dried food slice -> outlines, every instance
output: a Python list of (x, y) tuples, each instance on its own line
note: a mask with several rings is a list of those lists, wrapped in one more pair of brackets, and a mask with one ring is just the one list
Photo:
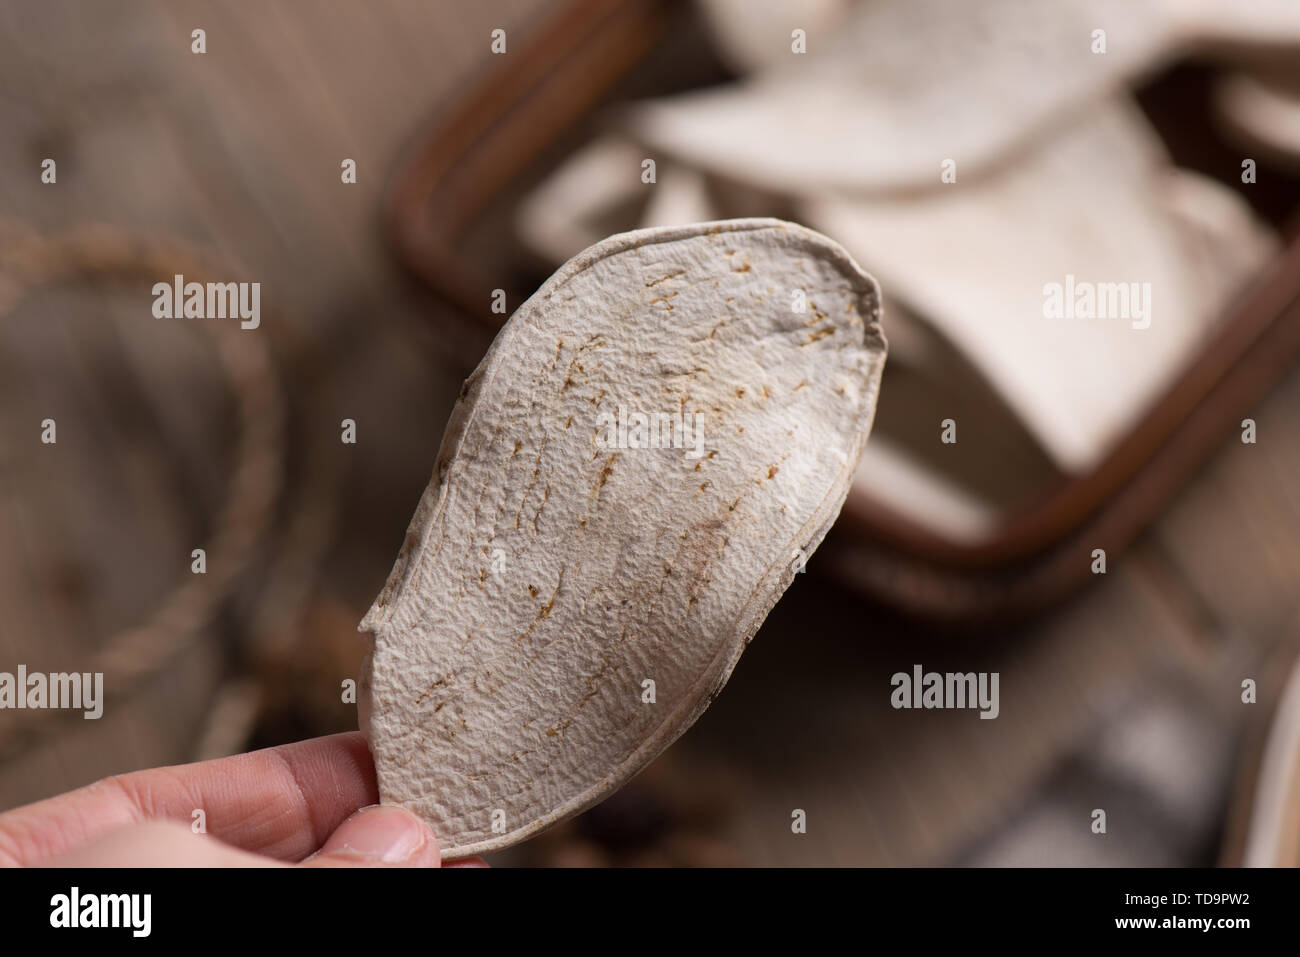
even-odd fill
[(446, 859), (508, 847), (596, 802), (625, 782), (693, 723), (724, 684), (749, 639), (837, 516), (870, 430), (885, 353), (877, 286), (838, 245), (800, 225), (755, 218), (631, 232), (602, 241), (568, 262), (516, 311), (466, 385), (450, 420), (434, 470), (387, 585), (361, 624), (375, 639), (362, 685), (361, 718), (373, 751), (383, 800), (411, 808), (434, 824)]

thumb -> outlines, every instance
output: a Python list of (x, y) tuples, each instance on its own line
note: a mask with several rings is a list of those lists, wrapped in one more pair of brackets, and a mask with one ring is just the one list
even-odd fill
[(440, 867), (440, 853), (437, 839), (431, 827), (410, 811), (395, 806), (373, 805), (356, 811), (338, 827), (317, 852), (302, 862), (305, 866), (328, 867)]

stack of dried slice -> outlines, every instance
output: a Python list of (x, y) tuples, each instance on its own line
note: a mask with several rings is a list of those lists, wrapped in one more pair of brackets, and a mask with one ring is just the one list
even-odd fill
[[(525, 244), (557, 263), (612, 230), (739, 216), (779, 214), (823, 231), (872, 268), (885, 289), (893, 348), (875, 440), (864, 456), (850, 500), (883, 505), (939, 540), (965, 545), (987, 540), (1033, 493), (1095, 468), (1203, 345), (1228, 303), (1276, 251), (1276, 238), (1251, 212), (1240, 191), (1177, 167), (1129, 93), (1134, 83), (1179, 56), (1203, 51), (1255, 66), (1300, 47), (1300, 7), (1274, 0), (1234, 3), (1109, 0), (949, 2), (945, 0), (874, 0), (796, 3), (774, 18), (748, 17), (730, 0), (707, 0), (702, 6), (722, 52), (745, 76), (734, 84), (631, 105), (612, 132), (577, 154), (521, 204), (516, 222)], [(795, 29), (806, 33), (807, 55), (791, 52)], [(645, 158), (657, 161), (653, 185), (641, 178)]]

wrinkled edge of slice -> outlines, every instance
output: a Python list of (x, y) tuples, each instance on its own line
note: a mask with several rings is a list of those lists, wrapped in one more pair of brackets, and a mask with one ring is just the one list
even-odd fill
[[(875, 381), (870, 409), (860, 419), (843, 468), (831, 483), (831, 489), (793, 540), (809, 555), (819, 545), (840, 511), (873, 421), (887, 344), (880, 326), (881, 298), (877, 280), (862, 270), (843, 247), (811, 229), (774, 218), (750, 218), (637, 230), (611, 236), (571, 258), (518, 308), (465, 383), (448, 423), (435, 466), (436, 486), (432, 481), (423, 493), (389, 578), (357, 630), (372, 632), (388, 622), (409, 579), (420, 566), (409, 561), (414, 549), (420, 554), (435, 525), (447, 490), (445, 475), (473, 421), (473, 402), (490, 368), (489, 383), (501, 370), (492, 366), (499, 352), (509, 348), (523, 327), (539, 316), (551, 297), (576, 276), (604, 259), (640, 247), (718, 233), (782, 230), (836, 265), (857, 287), (864, 326), (864, 342), (877, 355), (867, 376)], [(720, 692), (755, 632), (794, 578), (793, 562), (781, 560), (767, 569), (738, 614), (730, 631), (734, 637), (720, 648), (709, 668), (692, 684), (680, 705), (661, 720), (654, 732), (597, 784), (546, 814), (502, 835), (465, 845), (441, 847), (442, 860), (458, 859), (499, 850), (519, 843), (591, 807), (621, 787), (682, 734), (698, 719)]]

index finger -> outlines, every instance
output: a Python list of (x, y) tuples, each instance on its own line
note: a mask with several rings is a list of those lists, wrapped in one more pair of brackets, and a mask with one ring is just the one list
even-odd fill
[(216, 760), (140, 771), (106, 778), (80, 789), (0, 814), (0, 865), (32, 865), (69, 852), (115, 828), (143, 821), (165, 819), (191, 824), (202, 814), (207, 833), (229, 844), (283, 860), (297, 861), (319, 848), (332, 831), (355, 810), (379, 801), (374, 766), (365, 740), (358, 731), (299, 742)]

